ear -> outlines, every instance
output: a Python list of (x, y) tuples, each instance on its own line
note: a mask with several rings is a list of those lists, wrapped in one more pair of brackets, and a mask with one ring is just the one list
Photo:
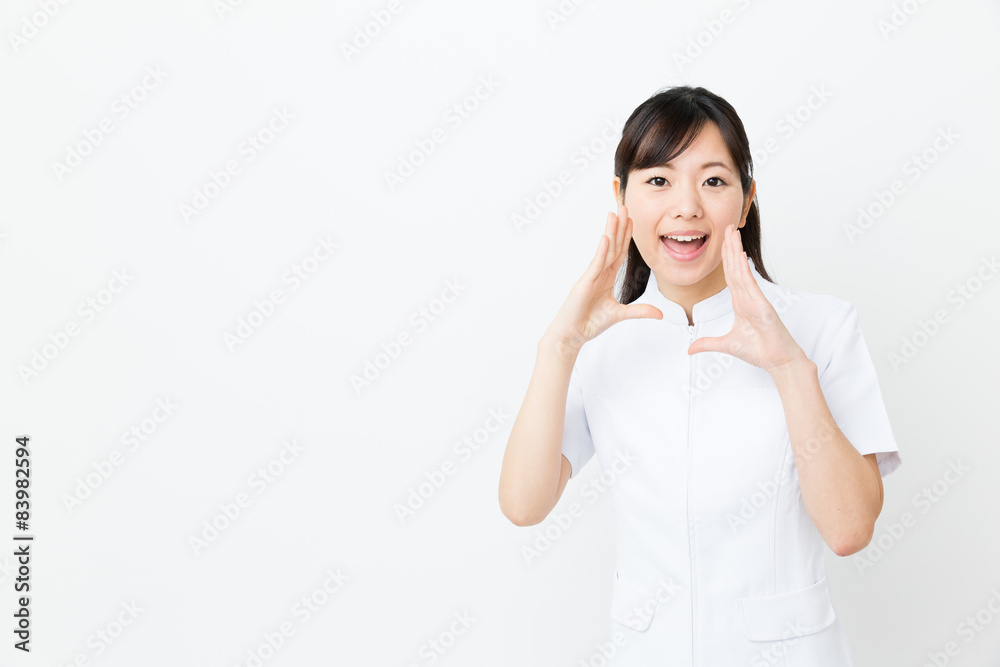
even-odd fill
[(741, 218), (737, 228), (741, 228), (745, 225), (747, 216), (755, 195), (756, 183), (753, 179), (748, 193), (745, 197), (745, 201)]
[(616, 202), (620, 203), (621, 199), (619, 198), (620, 182), (620, 178), (616, 175), (613, 180), (613, 189), (615, 200)]

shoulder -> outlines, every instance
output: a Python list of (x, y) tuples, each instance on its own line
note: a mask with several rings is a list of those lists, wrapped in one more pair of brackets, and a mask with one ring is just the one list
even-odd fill
[(761, 289), (794, 339), (803, 349), (809, 357), (823, 368), (830, 358), (839, 341), (859, 328), (857, 309), (852, 302), (834, 295), (805, 291), (762, 281)]
[(806, 291), (768, 282), (762, 279), (759, 284), (763, 293), (786, 325), (793, 323), (798, 326), (826, 329), (844, 324), (853, 317), (856, 318), (856, 308), (852, 302), (833, 295)]

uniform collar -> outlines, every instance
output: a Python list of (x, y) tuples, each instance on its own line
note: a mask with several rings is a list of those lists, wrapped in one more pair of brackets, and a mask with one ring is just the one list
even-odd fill
[[(636, 302), (648, 303), (654, 305), (663, 312), (665, 321), (681, 325), (688, 325), (687, 315), (682, 306), (668, 299), (659, 290), (654, 272), (650, 270), (647, 286)], [(727, 285), (721, 291), (694, 304), (692, 314), (693, 322), (697, 324), (720, 317), (732, 311), (731, 293)], [(766, 282), (757, 270), (752, 259), (747, 258), (753, 276), (759, 285)]]

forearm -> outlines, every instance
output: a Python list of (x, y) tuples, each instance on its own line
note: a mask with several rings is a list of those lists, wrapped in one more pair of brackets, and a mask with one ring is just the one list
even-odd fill
[(557, 501), (562, 456), (561, 452), (568, 390), (571, 375), (578, 351), (566, 347), (557, 337), (547, 334), (538, 342), (536, 362), (526, 394), (514, 422), (503, 457), (499, 493), (501, 508), (505, 515), (518, 525), (533, 525), (545, 517)]
[(781, 399), (805, 506), (822, 537), (834, 552), (843, 556), (856, 552), (869, 543), (882, 505), (882, 492), (880, 480), (869, 462), (856, 449), (837, 426), (820, 387), (816, 365), (800, 352), (793, 361), (771, 372)]

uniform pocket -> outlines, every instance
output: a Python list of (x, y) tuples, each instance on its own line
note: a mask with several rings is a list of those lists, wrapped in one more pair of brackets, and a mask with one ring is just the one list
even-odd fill
[(768, 596), (740, 598), (736, 600), (744, 633), (747, 638), (754, 641), (771, 641), (803, 636), (818, 632), (830, 626), (837, 618), (830, 599), (827, 580), (825, 576), (812, 585), (791, 592)]
[(613, 589), (611, 607), (611, 619), (631, 629), (642, 632), (648, 628), (660, 604), (657, 595), (620, 578), (618, 571), (616, 569)]

